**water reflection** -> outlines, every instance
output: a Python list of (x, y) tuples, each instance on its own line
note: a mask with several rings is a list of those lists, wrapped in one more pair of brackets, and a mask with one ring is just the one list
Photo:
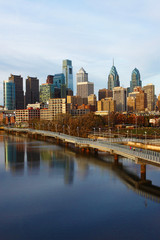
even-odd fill
[(21, 173), (21, 175), (24, 171), (24, 160), (25, 146), (22, 142), (22, 144), (13, 144), (9, 141), (6, 138), (4, 142), (5, 161), (5, 166), (6, 170), (11, 170), (12, 173)]
[(51, 146), (53, 145), (44, 145), (44, 148), (40, 146), (38, 142), (28, 142), (21, 138), (17, 137), (5, 137), (4, 140), (5, 164), (5, 169), (10, 171), (14, 174), (24, 174), (25, 167), (28, 174), (35, 174), (40, 173), (41, 163), (44, 163), (51, 170), (53, 174), (58, 171), (63, 178), (65, 184), (72, 184), (76, 173), (81, 179), (85, 179), (90, 173), (91, 166), (95, 166), (104, 171), (107, 171), (116, 176), (130, 189), (143, 197), (148, 198), (156, 202), (160, 202), (160, 187), (152, 184), (152, 182), (148, 179), (146, 179), (146, 173), (138, 177), (136, 166), (136, 173), (128, 169), (123, 163), (124, 162), (115, 163), (111, 155), (104, 158), (103, 156), (99, 156), (95, 158), (89, 155), (88, 156), (74, 153), (69, 151), (64, 148), (56, 147)]
[(48, 163), (49, 168), (50, 168), (54, 170), (62, 170), (62, 175), (64, 176), (64, 180), (65, 184), (72, 184), (74, 179), (74, 159), (72, 155), (67, 151), (64, 150), (66, 149), (60, 149), (58, 150), (54, 150), (56, 151), (50, 150), (42, 150), (41, 153), (41, 160)]
[(28, 144), (30, 145), (26, 145), (26, 149), (27, 163), (27, 167), (28, 167), (27, 169), (29, 174), (34, 174), (39, 172), (40, 168), (40, 153), (39, 149), (33, 148), (32, 145)]

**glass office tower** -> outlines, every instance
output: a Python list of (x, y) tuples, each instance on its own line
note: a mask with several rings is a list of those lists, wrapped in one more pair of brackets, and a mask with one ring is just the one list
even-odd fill
[(6, 80), (8, 81), (4, 81), (3, 84), (4, 101), (4, 109), (7, 110), (14, 110), (16, 108), (15, 103), (15, 83), (11, 80)]
[(62, 72), (64, 73), (65, 79), (66, 87), (71, 89), (73, 92), (73, 72), (72, 61), (70, 60), (63, 60)]
[(111, 69), (110, 73), (108, 77), (108, 88), (109, 90), (113, 90), (114, 87), (116, 87), (120, 86), (119, 76), (117, 72), (116, 67), (113, 65)]
[(130, 92), (134, 92), (133, 91), (136, 86), (142, 86), (142, 81), (140, 79), (140, 74), (138, 69), (136, 67), (132, 72), (130, 84)]

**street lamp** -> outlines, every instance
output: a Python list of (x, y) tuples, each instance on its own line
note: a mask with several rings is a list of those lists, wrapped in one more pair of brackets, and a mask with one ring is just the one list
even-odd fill
[(68, 131), (70, 136), (70, 126), (68, 126)]
[(110, 141), (110, 145), (111, 143), (111, 129), (109, 129)]
[(156, 140), (156, 132), (154, 132), (155, 134), (155, 142)]
[(55, 124), (56, 130), (57, 133), (57, 124)]
[(99, 128), (99, 135), (100, 137), (101, 129), (101, 128)]
[(118, 128), (118, 139), (119, 137), (119, 126)]
[(93, 128), (94, 130), (94, 137), (95, 135), (95, 127)]
[(128, 129), (127, 131), (127, 140), (128, 138)]
[(63, 135), (64, 133), (65, 130), (64, 129), (64, 124), (63, 127)]
[(79, 127), (77, 127), (77, 135), (79, 138)]
[(147, 136), (147, 132), (145, 132), (145, 147), (146, 149), (146, 144), (147, 144), (146, 140)]
[(137, 137), (137, 114), (136, 116), (136, 139)]

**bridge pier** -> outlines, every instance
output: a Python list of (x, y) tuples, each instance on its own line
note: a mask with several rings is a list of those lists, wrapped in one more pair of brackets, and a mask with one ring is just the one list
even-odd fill
[(94, 148), (94, 154), (97, 155), (98, 155), (98, 149)]
[(86, 148), (86, 153), (89, 153), (90, 151), (90, 149), (88, 148)]
[(141, 164), (141, 180), (146, 181), (146, 164)]
[(116, 154), (114, 154), (114, 163), (117, 164), (118, 164), (118, 155)]

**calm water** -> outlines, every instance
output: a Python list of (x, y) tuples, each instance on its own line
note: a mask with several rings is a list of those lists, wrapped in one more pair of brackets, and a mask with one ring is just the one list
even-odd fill
[[(54, 239), (75, 240), (128, 239), (160, 239), (160, 199), (149, 192), (139, 191), (131, 184), (129, 179), (133, 178), (140, 177), (140, 166), (126, 159), (120, 159), (120, 166), (115, 166), (113, 162), (113, 158), (104, 154), (97, 157), (79, 154), (59, 146), (37, 141), (32, 141), (24, 138), (3, 136), (1, 133), (0, 140), (0, 240), (50, 240)], [(160, 187), (160, 168), (151, 166), (147, 166), (147, 179), (151, 180), (153, 185)], [(107, 160), (103, 163), (99, 158)], [(160, 192), (159, 188), (156, 189)]]

